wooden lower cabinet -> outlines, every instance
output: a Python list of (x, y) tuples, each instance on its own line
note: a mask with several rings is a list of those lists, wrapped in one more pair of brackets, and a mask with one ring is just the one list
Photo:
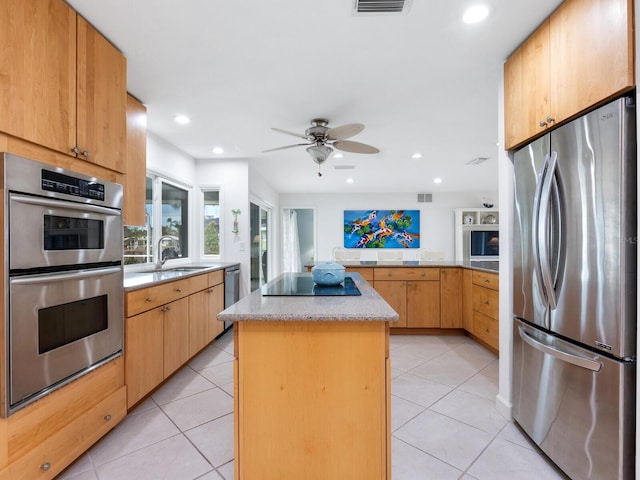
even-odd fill
[(400, 328), (407, 327), (407, 317), (406, 282), (402, 281), (381, 280), (374, 282), (374, 287), (377, 292), (399, 315), (399, 320), (391, 324), (394, 328)]
[(349, 479), (390, 480), (391, 413), (390, 396), (390, 368), (388, 356), (388, 328), (385, 322), (349, 321), (329, 322), (279, 321), (239, 321), (234, 326), (236, 360), (234, 364), (235, 456), (236, 480), (267, 480), (300, 479), (310, 480)]
[(463, 269), (457, 268), (440, 268), (440, 328), (463, 328), (463, 319), (462, 310), (463, 306), (462, 289)]
[(196, 293), (189, 296), (189, 350), (190, 356), (195, 355), (218, 336), (224, 329), (224, 323), (217, 321), (216, 317), (224, 308), (224, 271), (220, 270), (209, 274), (208, 279), (209, 285), (207, 289)]
[(125, 375), (128, 391), (127, 407), (130, 408), (164, 380), (164, 313), (159, 307), (126, 319), (125, 334), (125, 354), (126, 362)]
[(373, 285), (376, 290), (399, 315), (399, 321), (391, 324), (392, 328), (440, 328), (441, 309), (440, 300), (440, 268), (422, 267), (381, 267), (373, 269), (374, 280)]
[(128, 389), (127, 407), (131, 408), (141, 400), (218, 336), (224, 329), (223, 323), (217, 321), (216, 315), (224, 309), (224, 269), (129, 292), (125, 296), (125, 334), (126, 382)]
[(407, 327), (412, 328), (441, 328), (440, 282), (436, 280), (430, 281), (406, 281), (407, 305)]
[(167, 378), (189, 360), (190, 356), (189, 347), (189, 339), (190, 335), (189, 326), (189, 298), (183, 298), (159, 308), (163, 311), (164, 316), (163, 321), (163, 366), (164, 378)]
[(0, 480), (49, 480), (56, 476), (96, 442), (119, 423), (126, 415), (126, 388), (124, 384), (124, 359), (119, 357), (15, 413), (8, 418), (0, 420), (0, 436), (3, 440), (0, 455)]
[(497, 353), (499, 348), (499, 278), (497, 274), (478, 271), (471, 271), (471, 283), (467, 287), (471, 292), (471, 323), (469, 331), (473, 336), (484, 344), (492, 349)]

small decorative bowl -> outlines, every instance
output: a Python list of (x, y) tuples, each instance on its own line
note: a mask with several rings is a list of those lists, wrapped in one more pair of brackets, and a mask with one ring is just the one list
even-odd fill
[(345, 267), (336, 263), (328, 262), (314, 266), (311, 271), (314, 283), (321, 286), (336, 286), (343, 282), (345, 277)]
[(483, 206), (486, 208), (492, 208), (494, 207), (494, 203), (487, 202), (483, 202)]

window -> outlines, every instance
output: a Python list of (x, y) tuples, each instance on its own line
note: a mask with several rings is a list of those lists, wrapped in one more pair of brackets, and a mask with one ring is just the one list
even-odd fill
[(215, 191), (204, 191), (204, 201), (203, 212), (204, 218), (203, 231), (204, 255), (220, 255), (220, 214), (219, 191)]
[[(155, 262), (156, 256), (155, 247), (162, 236), (170, 237), (162, 240), (162, 259), (166, 259), (188, 257), (188, 200), (189, 194), (188, 190), (177, 186), (158, 176), (148, 176), (146, 180), (146, 226), (124, 226), (124, 265)], [(154, 231), (153, 227), (154, 223), (161, 226), (160, 231)]]
[(142, 226), (124, 226), (124, 265), (145, 263), (149, 263), (153, 261), (153, 246), (152, 241), (153, 237), (152, 224), (152, 207), (153, 179), (147, 176), (146, 181), (145, 211), (146, 225)]
[(162, 258), (165, 259), (188, 257), (188, 191), (170, 184), (162, 182), (162, 215), (161, 224), (162, 236), (168, 236), (173, 238), (163, 243)]

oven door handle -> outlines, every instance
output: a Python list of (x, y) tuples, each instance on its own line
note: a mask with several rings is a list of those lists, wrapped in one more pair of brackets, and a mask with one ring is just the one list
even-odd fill
[(18, 285), (28, 285), (53, 282), (62, 281), (83, 279), (92, 277), (112, 274), (121, 272), (121, 267), (109, 267), (105, 268), (102, 268), (86, 270), (78, 270), (62, 273), (36, 275), (12, 278), (11, 279), (11, 284)]
[(121, 216), (121, 211), (116, 209), (94, 205), (81, 203), (44, 198), (27, 196), (18, 194), (12, 194), (10, 200), (25, 204), (56, 208), (62, 208), (81, 211), (84, 212), (96, 213), (115, 216)]

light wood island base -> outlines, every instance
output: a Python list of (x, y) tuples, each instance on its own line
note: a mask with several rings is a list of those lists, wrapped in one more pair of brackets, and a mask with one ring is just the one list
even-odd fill
[(242, 321), (234, 324), (235, 446), (235, 480), (328, 479), (370, 480), (391, 478), (390, 431), (390, 393), (389, 332), (388, 321), (327, 321), (319, 322), (297, 321)]
[(218, 321), (234, 321), (234, 402), (235, 480), (276, 480), (293, 479), (316, 480), (391, 480), (391, 375), (389, 355), (389, 326), (398, 320), (398, 313), (357, 273), (347, 273), (357, 287), (356, 293), (322, 292), (310, 279), (311, 273), (285, 273), (217, 315)]

